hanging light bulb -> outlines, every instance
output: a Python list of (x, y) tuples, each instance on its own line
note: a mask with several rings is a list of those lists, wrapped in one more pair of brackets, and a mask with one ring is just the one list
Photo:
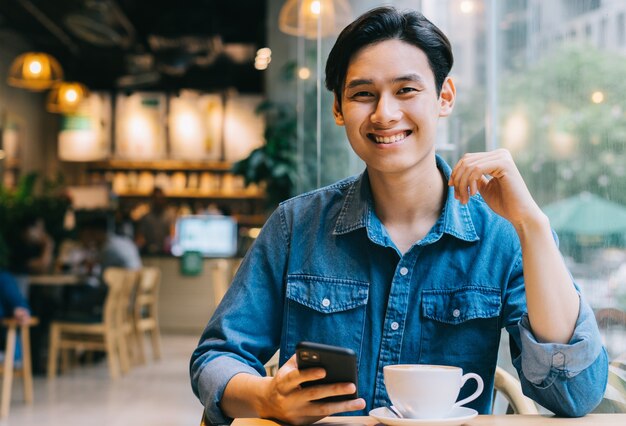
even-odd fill
[(42, 91), (50, 88), (55, 84), (60, 82), (63, 77), (63, 71), (57, 60), (52, 56), (46, 53), (36, 52), (27, 52), (17, 57), (11, 65), (7, 81), (9, 85), (34, 91)]
[(46, 107), (49, 112), (56, 113), (70, 114), (76, 112), (81, 103), (88, 95), (88, 89), (82, 83), (74, 82), (63, 82), (54, 86), (52, 90), (49, 93)]
[(352, 11), (348, 0), (287, 0), (281, 9), (279, 16), (279, 29), (284, 33), (296, 36), (302, 36), (309, 39), (314, 39), (318, 37), (324, 37), (336, 34), (352, 20)]

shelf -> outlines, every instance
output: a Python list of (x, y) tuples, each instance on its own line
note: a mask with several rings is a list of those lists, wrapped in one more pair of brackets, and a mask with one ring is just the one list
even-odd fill
[(162, 160), (140, 161), (132, 160), (109, 160), (89, 163), (88, 168), (93, 171), (122, 170), (144, 170), (167, 171), (218, 171), (227, 172), (231, 170), (233, 163), (224, 161), (201, 161), (164, 159)]
[[(201, 192), (197, 190), (183, 190), (171, 191), (164, 191), (167, 198), (188, 198), (237, 199), (264, 199), (266, 194), (255, 191), (254, 192), (245, 190), (224, 192), (226, 191)], [(138, 191), (124, 191), (116, 194), (120, 197), (128, 198), (135, 197), (149, 197), (152, 192)]]
[(249, 225), (261, 227), (265, 222), (267, 220), (267, 216), (262, 214), (251, 215), (249, 214), (234, 214), (233, 216), (236, 220), (240, 226), (251, 226)]
[(19, 159), (11, 158), (5, 158), (4, 160), (0, 160), (0, 165), (6, 170), (16, 170), (20, 168), (20, 163)]

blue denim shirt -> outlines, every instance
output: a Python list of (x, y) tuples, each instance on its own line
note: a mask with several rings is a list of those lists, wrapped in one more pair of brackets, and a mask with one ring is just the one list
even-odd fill
[[(590, 307), (581, 298), (580, 313), (574, 335), (568, 345), (540, 343), (533, 336), (527, 316), (520, 243), (512, 224), (494, 213), (478, 195), (466, 205), (460, 204), (449, 187), (444, 209), (430, 232), (402, 255), (375, 214), (367, 172), (286, 201), (272, 214), (242, 263), (232, 285), (207, 326), (191, 359), (192, 388), (205, 407), (209, 420), (215, 424), (228, 422), (218, 405), (228, 381), (238, 372), (265, 375), (263, 365), (279, 347), (281, 365), (294, 354), (297, 342), (304, 340), (347, 347), (355, 351), (358, 358), (358, 393), (367, 403), (365, 410), (349, 414), (365, 415), (373, 408), (389, 403), (383, 380), (383, 366), (400, 363), (446, 364), (462, 367), (464, 372), (477, 372), (483, 379), (486, 391), (467, 406), (489, 414), (500, 337), (503, 326), (510, 333), (512, 360), (520, 375), (525, 394), (559, 415), (582, 416), (600, 402), (607, 379), (608, 360)], [(452, 169), (438, 156), (437, 165), (447, 180)], [(461, 391), (460, 399), (474, 392), (475, 383), (471, 380)]]

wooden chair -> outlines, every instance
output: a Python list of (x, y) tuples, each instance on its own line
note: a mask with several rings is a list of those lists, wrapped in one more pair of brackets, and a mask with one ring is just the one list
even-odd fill
[(134, 321), (134, 306), (136, 298), (140, 275), (139, 271), (129, 271), (129, 275), (124, 282), (120, 296), (120, 307), (116, 312), (115, 322), (119, 331), (119, 339), (120, 365), (123, 374), (127, 373), (130, 369), (131, 365), (139, 355), (139, 350), (136, 344), (136, 337)]
[(77, 350), (102, 351), (106, 353), (108, 367), (111, 378), (115, 379), (120, 376), (120, 370), (125, 373), (130, 369), (130, 363), (128, 355), (128, 349), (122, 325), (124, 320), (127, 316), (130, 290), (136, 281), (137, 272), (122, 268), (111, 267), (106, 269), (104, 273), (104, 281), (108, 287), (108, 291), (104, 304), (102, 320), (98, 322), (86, 323), (63, 321), (53, 321), (50, 330), (50, 341), (48, 365), (48, 378), (53, 379), (57, 372), (57, 359), (60, 351)]
[(209, 426), (210, 424), (206, 418), (206, 414), (203, 408), (203, 412), (201, 420), (200, 426)]
[(144, 338), (146, 333), (149, 333), (152, 346), (153, 359), (157, 360), (161, 358), (161, 341), (158, 318), (158, 302), (161, 273), (159, 269), (155, 267), (145, 267), (141, 269), (134, 304), (133, 319), (134, 327), (134, 334), (138, 351), (138, 356), (140, 363), (146, 363), (146, 358), (144, 348)]
[[(0, 408), (0, 419), (4, 419), (8, 417), (12, 390), (13, 376), (19, 377), (23, 378), (24, 401), (30, 405), (33, 401), (33, 386), (31, 356), (30, 339), (29, 328), (39, 323), (38, 318), (33, 317), (25, 324), (19, 324), (17, 320), (13, 318), (3, 319), (1, 323), (8, 329), (7, 333), (5, 349), (5, 357), (4, 362), (0, 369), (3, 376), (2, 391), (2, 398)], [(17, 332), (18, 328), (20, 331), (20, 337), (22, 348), (22, 364), (19, 368), (14, 365), (14, 361), (16, 346)]]
[(520, 382), (512, 375), (505, 370), (498, 366), (496, 367), (494, 387), (494, 401), (499, 392), (508, 402), (513, 414), (539, 414), (536, 406), (534, 402), (523, 394)]

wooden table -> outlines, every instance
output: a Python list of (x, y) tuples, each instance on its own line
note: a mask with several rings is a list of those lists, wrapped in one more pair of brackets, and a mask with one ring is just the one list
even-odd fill
[(68, 285), (76, 285), (81, 283), (80, 276), (73, 274), (46, 274), (42, 275), (30, 275), (28, 278), (28, 283), (31, 285), (55, 285), (59, 286)]
[[(464, 424), (471, 426), (509, 426), (513, 425), (518, 426), (586, 425), (593, 426), (598, 425), (602, 426), (607, 425), (622, 426), (626, 425), (626, 413), (624, 414), (590, 414), (584, 417), (578, 418), (559, 418), (551, 416), (531, 415), (480, 415)], [(317, 424), (347, 425), (372, 426), (379, 424), (373, 417), (363, 416), (357, 416), (349, 417), (337, 416), (335, 417), (328, 417), (319, 421)], [(274, 421), (270, 420), (255, 418), (240, 418), (233, 421), (232, 426), (284, 426)]]
[(29, 291), (29, 301), (32, 311), (40, 319), (40, 324), (32, 329), (31, 338), (32, 364), (34, 373), (38, 375), (45, 374), (47, 367), (47, 361), (49, 330), (50, 324), (57, 314), (63, 310), (65, 305), (65, 295), (68, 288), (80, 285), (84, 282), (78, 274), (59, 273), (51, 273), (53, 274), (28, 275)]

